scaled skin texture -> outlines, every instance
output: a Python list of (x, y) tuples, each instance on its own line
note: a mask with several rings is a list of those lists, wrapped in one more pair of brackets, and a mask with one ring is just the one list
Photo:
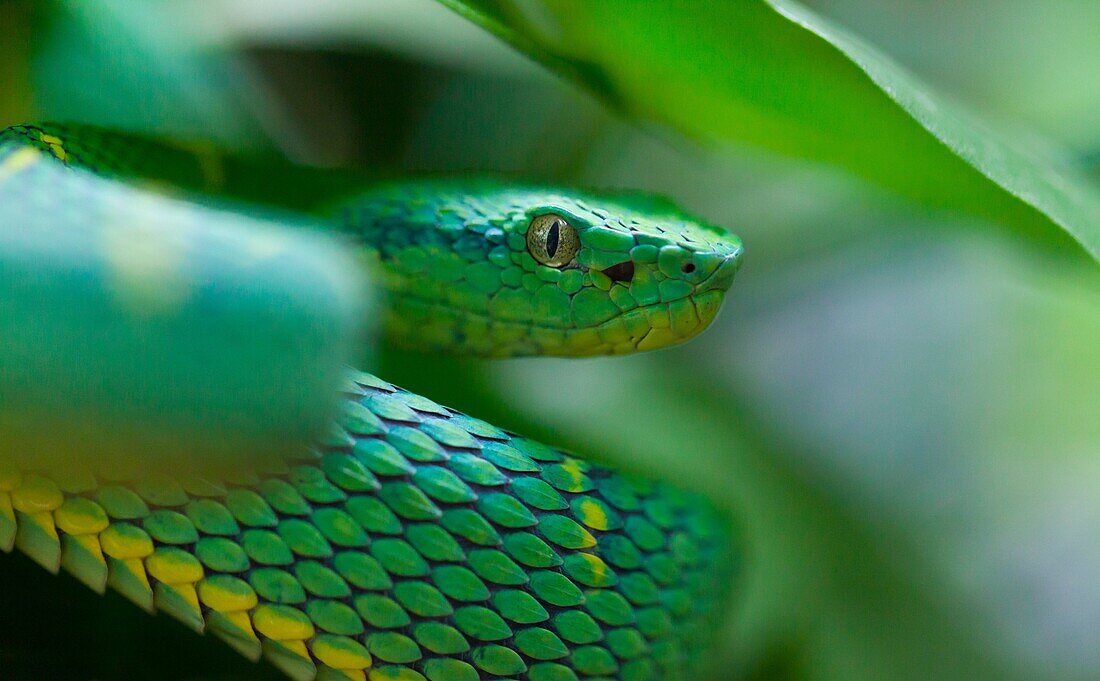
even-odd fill
[[(253, 660), (263, 655), (292, 678), (455, 681), (522, 679), (532, 681), (694, 679), (702, 668), (741, 563), (741, 547), (730, 539), (728, 521), (701, 499), (661, 483), (624, 475), (453, 411), (366, 373), (349, 374), (338, 420), (312, 451), (273, 470), (250, 470), (216, 480), (160, 477), (128, 481), (72, 472), (0, 471), (0, 550), (19, 548), (54, 573), (63, 568), (98, 592), (112, 586), (145, 609), (165, 611), (198, 631), (210, 631)], [(387, 329), (394, 341), (421, 348), (495, 356), (534, 354), (586, 355), (644, 350), (686, 340), (712, 321), (740, 260), (741, 242), (719, 230), (688, 219), (666, 204), (647, 197), (603, 197), (485, 180), (412, 180), (378, 185), (314, 207), (359, 242), (390, 291)], [(29, 144), (61, 163), (113, 178), (249, 196), (258, 185), (254, 171), (208, 154), (201, 159), (146, 140), (137, 152), (124, 137), (25, 127), (0, 135), (0, 162)], [(87, 216), (76, 206), (45, 203), (57, 220), (79, 220)], [(28, 182), (25, 192), (52, 192), (13, 173), (7, 183)]]
[[(485, 180), (431, 180), (383, 184), (330, 208), (339, 224), (361, 238), (390, 295), (386, 331), (395, 343), (420, 349), (490, 356), (546, 355), (575, 356), (628, 353), (681, 343), (699, 333), (714, 319), (741, 260), (741, 241), (721, 229), (687, 218), (669, 203), (644, 196), (595, 196), (574, 191)], [(555, 267), (540, 263), (533, 256), (527, 230), (542, 216), (557, 216), (580, 244), (571, 259)]]
[(665, 485), (624, 476), (450, 410), (364, 373), (349, 377), (340, 421), (313, 454), (280, 470), (229, 479), (104, 481), (92, 476), (57, 477), (25, 472), (0, 475), (0, 549), (18, 547), (52, 572), (63, 568), (100, 593), (109, 585), (149, 611), (161, 609), (194, 629), (213, 633), (253, 660), (263, 656), (293, 678), (455, 681), (504, 678), (552, 681), (563, 679), (693, 679), (704, 661), (740, 559), (726, 534), (724, 519), (693, 497)]

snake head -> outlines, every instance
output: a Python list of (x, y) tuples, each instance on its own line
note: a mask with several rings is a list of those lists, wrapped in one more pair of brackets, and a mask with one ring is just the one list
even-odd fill
[(385, 327), (389, 338), (401, 346), (493, 356), (547, 355), (578, 356), (627, 353), (654, 349), (682, 342), (702, 331), (714, 318), (739, 266), (743, 249), (740, 240), (722, 229), (687, 216), (667, 200), (643, 195), (605, 195), (484, 180), (429, 180), (380, 186), (340, 206), (341, 222), (362, 237), (390, 300)]

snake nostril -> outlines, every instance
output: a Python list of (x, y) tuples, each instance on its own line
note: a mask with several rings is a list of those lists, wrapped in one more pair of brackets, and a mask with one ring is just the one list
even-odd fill
[(635, 267), (633, 261), (625, 261), (602, 270), (603, 274), (609, 278), (614, 282), (629, 282), (634, 276)]
[(696, 264), (688, 262), (684, 264), (681, 269), (684, 274), (690, 274), (696, 271)]

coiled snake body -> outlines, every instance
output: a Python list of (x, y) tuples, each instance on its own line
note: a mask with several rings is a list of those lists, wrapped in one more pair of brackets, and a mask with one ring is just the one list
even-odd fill
[[(665, 484), (626, 476), (454, 411), (365, 373), (352, 373), (345, 387), (339, 421), (310, 454), (269, 471), (246, 471), (202, 483), (156, 476), (134, 481), (22, 471), (0, 476), (0, 548), (17, 547), (54, 572), (63, 568), (98, 592), (110, 585), (145, 609), (165, 611), (198, 631), (211, 631), (254, 660), (263, 655), (293, 678), (454, 679), (524, 678), (529, 680), (692, 678), (728, 587), (732, 547), (721, 518), (702, 502)], [(389, 295), (384, 327), (391, 342), (419, 349), (497, 356), (610, 354), (662, 347), (691, 337), (713, 320), (742, 253), (737, 238), (686, 217), (665, 202), (636, 196), (604, 196), (490, 180), (436, 179), (319, 188), (309, 209), (356, 240)], [(129, 182), (211, 192), (209, 158), (168, 144), (84, 128), (21, 126), (0, 133), (0, 167), (32, 149), (41, 163)], [(216, 191), (235, 199), (287, 204), (258, 184), (243, 162), (221, 158)], [(70, 206), (57, 219), (80, 219), (80, 184), (59, 191), (29, 167), (4, 179), (28, 197), (53, 191), (50, 202)]]

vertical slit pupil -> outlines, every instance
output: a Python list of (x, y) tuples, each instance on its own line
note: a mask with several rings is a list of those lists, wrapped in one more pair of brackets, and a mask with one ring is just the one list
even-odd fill
[(560, 235), (560, 220), (555, 220), (552, 223), (548, 231), (546, 241), (546, 251), (549, 257), (553, 258), (556, 254), (559, 245)]

